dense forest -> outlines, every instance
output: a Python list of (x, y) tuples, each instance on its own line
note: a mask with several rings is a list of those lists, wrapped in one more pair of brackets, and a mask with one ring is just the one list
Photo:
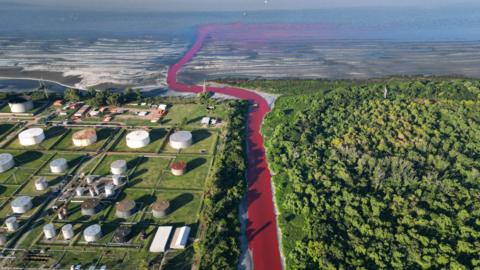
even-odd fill
[(200, 261), (200, 269), (224, 270), (229, 269), (237, 269), (237, 265), (241, 252), (239, 238), (240, 234), (239, 205), (243, 198), (246, 191), (246, 184), (245, 175), (246, 171), (245, 154), (245, 133), (246, 119), (248, 104), (246, 101), (235, 100), (229, 102), (231, 108), (226, 132), (222, 149), (218, 149), (213, 168), (214, 174), (207, 184), (204, 205), (200, 218), (200, 223), (202, 227), (203, 235), (199, 241), (194, 244), (197, 257)]
[[(272, 171), (277, 203), (280, 211), (279, 224), (282, 234), (283, 252), (289, 269), (480, 269), (480, 156), (480, 81), (461, 79), (398, 78), (389, 80), (357, 83), (318, 81), (318, 89), (307, 91), (308, 95), (289, 95), (279, 98), (274, 109), (267, 117), (263, 130), (269, 163)], [(266, 81), (237, 81), (235, 84), (255, 88), (279, 86), (278, 94), (288, 89), (284, 85), (295, 85), (294, 81)], [(304, 85), (311, 85), (313, 81), (298, 81), (299, 89)]]

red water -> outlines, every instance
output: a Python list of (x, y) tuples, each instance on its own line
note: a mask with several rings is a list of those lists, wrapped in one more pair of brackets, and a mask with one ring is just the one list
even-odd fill
[[(248, 165), (247, 173), (248, 185), (247, 201), (248, 209), (247, 234), (250, 249), (253, 256), (254, 270), (271, 270), (282, 269), (277, 232), (276, 218), (272, 196), (271, 177), (270, 173), (268, 169), (263, 144), (263, 138), (260, 133), (261, 124), (265, 116), (270, 110), (269, 106), (265, 99), (253, 92), (238, 88), (227, 87), (223, 88), (215, 87), (208, 87), (208, 91), (220, 93), (251, 101), (259, 105), (250, 111), (248, 123), (247, 147)], [(199, 28), (195, 42), (193, 45), (180, 60), (169, 69), (167, 77), (167, 81), (169, 88), (176, 91), (191, 92), (197, 93), (202, 91), (202, 86), (196, 85), (189, 85), (177, 82), (177, 74), (186, 63), (190, 61), (201, 48), (206, 38), (211, 33), (215, 31), (226, 31), (230, 27), (234, 28), (238, 25), (209, 25)]]

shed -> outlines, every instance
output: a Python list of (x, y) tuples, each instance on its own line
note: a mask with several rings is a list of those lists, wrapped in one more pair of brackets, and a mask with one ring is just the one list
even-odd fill
[(172, 226), (160, 226), (158, 228), (151, 245), (149, 251), (153, 253), (164, 252), (165, 252), (167, 243), (173, 228)]
[(190, 232), (190, 230), (191, 230), (189, 226), (185, 226), (176, 229), (171, 243), (170, 246), (170, 248), (175, 249), (184, 249), (187, 243)]

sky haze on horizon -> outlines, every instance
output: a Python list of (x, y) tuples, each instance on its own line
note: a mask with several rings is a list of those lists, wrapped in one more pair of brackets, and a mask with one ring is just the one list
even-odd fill
[(457, 1), (459, 0), (405, 0), (401, 1), (383, 0), (267, 0), (265, 5), (265, 0), (100, 0), (83, 0), (79, 1), (51, 0), (0, 0), (0, 5), (7, 8), (11, 5), (19, 6), (24, 5), (33, 5), (46, 8), (57, 7), (87, 9), (110, 9), (115, 10), (138, 11), (197, 11), (248, 10), (304, 9), (338, 8), (361, 7), (415, 7), (430, 8), (455, 5), (459, 6), (473, 4), (478, 4), (477, 1), (469, 0)]

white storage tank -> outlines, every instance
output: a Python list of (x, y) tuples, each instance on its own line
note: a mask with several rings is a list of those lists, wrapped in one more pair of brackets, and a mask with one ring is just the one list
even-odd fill
[(12, 168), (15, 164), (13, 155), (12, 155), (8, 153), (3, 153), (1, 154), (0, 155), (0, 173), (4, 172)]
[(25, 113), (33, 109), (34, 107), (33, 103), (31, 100), (24, 98), (20, 97), (16, 97), (16, 98), (11, 99), (8, 104), (12, 113)]
[(179, 131), (174, 133), (170, 136), (169, 141), (171, 147), (178, 150), (187, 148), (191, 146), (193, 141), (193, 137), (191, 132), (187, 131)]
[(51, 223), (49, 223), (43, 226), (43, 231), (46, 239), (50, 239), (55, 238), (56, 234), (56, 231), (54, 225)]
[(111, 163), (111, 173), (114, 175), (121, 175), (125, 173), (126, 173), (127, 169), (127, 162), (124, 160), (117, 160)]
[(16, 217), (12, 216), (5, 220), (5, 223), (7, 227), (7, 231), (10, 232), (14, 232), (18, 229), (19, 225)]
[(104, 188), (105, 190), (105, 196), (108, 197), (113, 196), (114, 194), (114, 186), (111, 184), (106, 184)]
[(124, 181), (124, 177), (121, 175), (115, 174), (113, 175), (112, 176), (113, 183), (116, 187), (117, 186), (123, 185)]
[(91, 128), (87, 128), (76, 132), (72, 135), (72, 141), (74, 146), (79, 147), (83, 147), (88, 146), (94, 144), (97, 140), (97, 134), (95, 129)]
[(127, 134), (126, 139), (126, 143), (128, 147), (133, 149), (140, 148), (147, 146), (150, 142), (149, 132), (148, 132), (144, 130), (136, 130)]
[(75, 189), (76, 195), (76, 196), (80, 197), (84, 195), (83, 194), (85, 190), (83, 187), (78, 187)]
[(47, 178), (43, 176), (36, 178), (34, 185), (35, 183), (35, 189), (38, 191), (43, 191), (47, 189), (48, 187), (48, 183), (46, 179)]
[(41, 143), (45, 138), (45, 136), (44, 132), (42, 128), (32, 128), (24, 130), (20, 134), (19, 132), (18, 138), (21, 145), (26, 146), (36, 145)]
[(102, 236), (101, 228), (100, 225), (96, 224), (94, 224), (89, 226), (83, 231), (85, 241), (88, 242), (94, 242), (100, 240), (100, 239)]
[(51, 173), (63, 173), (67, 171), (68, 167), (68, 162), (66, 159), (62, 158), (59, 158), (54, 160), (49, 164)]
[(71, 224), (67, 224), (63, 226), (61, 230), (62, 230), (63, 237), (65, 240), (69, 240), (73, 238), (74, 234), (73, 226)]
[(16, 198), (11, 202), (11, 207), (13, 212), (17, 214), (23, 214), (27, 212), (31, 209), (32, 209), (32, 201), (31, 197), (27, 196), (20, 196)]

